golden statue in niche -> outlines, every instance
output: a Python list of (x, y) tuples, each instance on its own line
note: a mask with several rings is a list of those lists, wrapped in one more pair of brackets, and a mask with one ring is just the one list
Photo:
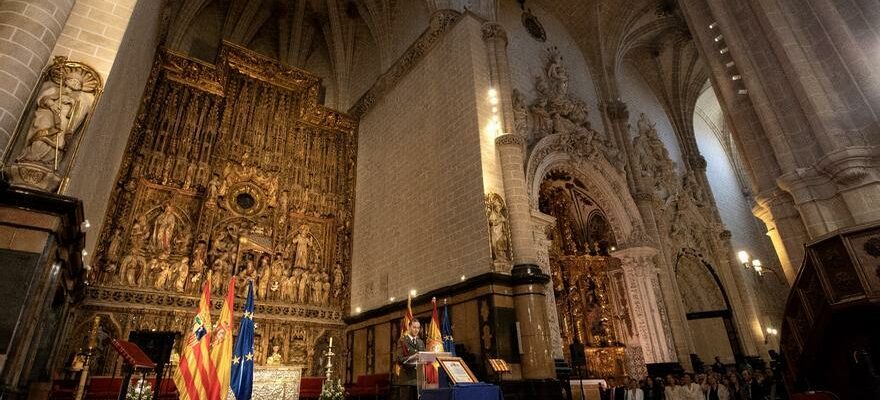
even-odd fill
[[(118, 334), (124, 339), (130, 331), (144, 329), (184, 331), (202, 285), (209, 279), (216, 300), (225, 294), (231, 277), (236, 276), (236, 295), (245, 297), (249, 281), (253, 282), (257, 300), (257, 323), (292, 360), (302, 360), (305, 375), (317, 367), (307, 352), (325, 332), (341, 335), (343, 315), (349, 299), (344, 277), (349, 276), (356, 121), (317, 104), (320, 79), (226, 43), (216, 65), (209, 65), (166, 51), (159, 53), (129, 145), (96, 252), (97, 280), (87, 290), (85, 304), (88, 310), (105, 313), (120, 323)], [(257, 350), (265, 360), (276, 353), (268, 341), (261, 341)], [(311, 340), (297, 345), (295, 354), (293, 341)]]
[(588, 377), (609, 377), (624, 375), (625, 349), (618, 332), (619, 322), (629, 324), (627, 312), (619, 312), (618, 308), (627, 306), (612, 300), (615, 281), (611, 275), (620, 271), (621, 261), (608, 253), (617, 243), (602, 210), (589, 196), (581, 183), (564, 171), (553, 171), (542, 181), (539, 205), (541, 211), (556, 218), (556, 224), (553, 229), (550, 262), (553, 286), (560, 323), (560, 328), (566, 347), (567, 355), (571, 361), (571, 348), (581, 347), (586, 355)]

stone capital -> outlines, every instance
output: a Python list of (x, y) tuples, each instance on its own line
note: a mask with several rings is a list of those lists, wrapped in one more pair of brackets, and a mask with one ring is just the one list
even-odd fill
[(851, 146), (834, 151), (828, 154), (817, 162), (817, 168), (831, 177), (832, 180), (841, 186), (848, 187), (858, 186), (862, 184), (880, 179), (877, 175), (877, 167), (880, 166), (880, 147), (872, 146)]
[(495, 140), (496, 147), (509, 146), (516, 146), (523, 147), (525, 144), (525, 139), (521, 135), (513, 133), (506, 133), (497, 137)]
[(482, 39), (485, 41), (493, 41), (497, 40), (502, 42), (506, 44), (508, 40), (506, 32), (501, 24), (494, 22), (486, 22), (481, 25)]
[(705, 158), (701, 155), (697, 154), (688, 158), (688, 162), (691, 167), (696, 169), (702, 172), (705, 172), (707, 167), (707, 162)]
[(623, 120), (625, 121), (629, 119), (628, 107), (626, 103), (618, 99), (614, 100), (601, 102), (599, 106), (606, 113), (610, 119), (615, 120)]

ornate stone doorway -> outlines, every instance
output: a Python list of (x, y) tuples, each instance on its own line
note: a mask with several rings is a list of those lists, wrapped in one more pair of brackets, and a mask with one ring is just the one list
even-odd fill
[(675, 274), (682, 296), (682, 301), (685, 308), (687, 323), (693, 338), (694, 351), (703, 362), (710, 362), (718, 355), (724, 363), (732, 363), (742, 358), (744, 354), (733, 316), (732, 308), (726, 292), (719, 278), (712, 267), (696, 253), (690, 250), (684, 250), (676, 257)]

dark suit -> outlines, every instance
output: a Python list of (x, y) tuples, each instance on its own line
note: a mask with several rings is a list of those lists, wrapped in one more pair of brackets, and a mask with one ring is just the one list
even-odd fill
[(413, 338), (407, 335), (403, 335), (395, 346), (394, 353), (395, 366), (399, 368), (399, 375), (394, 376), (394, 385), (397, 386), (392, 392), (392, 398), (396, 393), (399, 400), (417, 399), (417, 394), (416, 388), (417, 384), (417, 373), (415, 365), (408, 365), (403, 363), (406, 359), (415, 354), (425, 350), (425, 343), (419, 337)]

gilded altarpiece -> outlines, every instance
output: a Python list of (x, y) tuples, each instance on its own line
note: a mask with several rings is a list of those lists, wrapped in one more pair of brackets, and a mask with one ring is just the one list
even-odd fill
[[(356, 120), (318, 104), (320, 81), (316, 76), (286, 66), (225, 42), (215, 64), (206, 64), (166, 50), (159, 53), (121, 168), (98, 246), (90, 286), (61, 354), (76, 352), (94, 315), (103, 315), (102, 329), (104, 338), (124, 338), (133, 330), (186, 331), (197, 303), (200, 288), (210, 275), (215, 309), (219, 310), (231, 276), (236, 276), (237, 311), (242, 309), (248, 282), (253, 282), (256, 295), (256, 364), (303, 366), (303, 374), (319, 374), (320, 358), (331, 336), (341, 340), (344, 324), (341, 319), (349, 301), (350, 253), (356, 143)], [(113, 364), (94, 365), (93, 374), (109, 373)], [(333, 364), (342, 365), (343, 350)]]

